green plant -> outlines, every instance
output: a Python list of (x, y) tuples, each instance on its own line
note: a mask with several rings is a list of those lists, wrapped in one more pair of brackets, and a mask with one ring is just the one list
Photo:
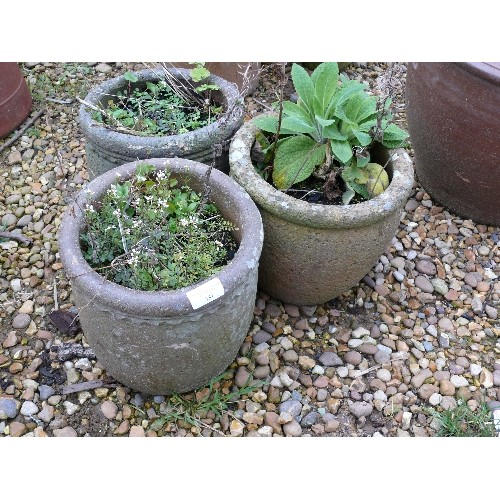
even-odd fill
[(204, 425), (202, 418), (206, 417), (207, 412), (211, 411), (218, 417), (228, 410), (231, 404), (234, 404), (244, 396), (254, 391), (264, 384), (262, 381), (246, 385), (231, 392), (227, 392), (222, 389), (220, 385), (221, 381), (231, 376), (229, 372), (225, 372), (220, 375), (212, 379), (207, 387), (198, 391), (192, 396), (185, 396), (174, 393), (168, 398), (167, 405), (166, 414), (154, 421), (150, 428), (153, 430), (161, 430), (167, 423), (183, 421), (189, 425), (199, 428)]
[[(113, 126), (117, 126), (137, 135), (157, 136), (182, 134), (208, 125), (222, 112), (222, 107), (214, 104), (211, 99), (211, 90), (218, 90), (218, 86), (205, 83), (195, 87), (190, 82), (182, 83), (176, 78), (164, 67), (164, 78), (155, 83), (147, 81), (145, 87), (131, 85), (138, 82), (138, 76), (129, 70), (123, 75), (127, 83), (127, 87), (122, 91), (117, 92), (113, 99), (108, 100), (106, 109), (93, 109), (92, 117), (97, 121)], [(190, 73), (193, 82), (202, 82), (211, 74), (202, 63), (197, 63)]]
[(309, 178), (312, 174), (326, 181), (324, 192), (328, 199), (333, 187), (338, 185), (340, 175), (345, 186), (345, 191), (341, 199), (347, 205), (357, 193), (366, 199), (379, 195), (389, 185), (389, 178), (382, 165), (370, 161), (370, 148), (376, 141), (389, 148), (399, 147), (409, 135), (391, 122), (390, 97), (380, 102), (376, 96), (367, 94), (365, 84), (340, 75), (340, 82), (337, 62), (321, 63), (310, 76), (298, 63), (292, 66), (292, 79), (298, 98), (297, 104), (290, 101), (283, 102), (279, 116), (264, 116), (255, 118), (255, 123), (262, 131), (274, 134), (274, 139), (270, 141), (263, 133), (257, 134), (257, 140), (264, 152), (264, 164), (272, 165), (272, 181), (278, 189), (286, 189)]
[(431, 408), (427, 410), (439, 423), (440, 425), (437, 435), (443, 437), (492, 437), (496, 436), (495, 426), (492, 417), (492, 412), (484, 401), (480, 402), (478, 408), (473, 411), (463, 399), (458, 399), (456, 408), (446, 410), (439, 412)]
[(142, 163), (137, 167), (136, 174), (130, 180), (112, 185), (103, 198), (96, 206), (88, 204), (84, 207), (87, 226), (81, 235), (83, 255), (92, 267), (112, 281), (133, 289), (148, 290), (171, 290), (190, 285), (215, 273), (232, 258), (236, 249), (236, 244), (231, 234), (234, 229), (221, 215), (215, 205), (205, 202), (204, 197), (172, 177), (167, 170), (156, 170), (153, 166)]

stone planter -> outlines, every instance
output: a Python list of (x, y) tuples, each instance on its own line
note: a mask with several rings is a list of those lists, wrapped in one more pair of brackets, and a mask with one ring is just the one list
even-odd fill
[[(326, 206), (299, 200), (277, 190), (259, 176), (251, 162), (250, 151), (255, 140), (256, 128), (251, 121), (245, 123), (233, 139), (230, 150), (230, 174), (250, 195), (260, 210), (264, 226), (264, 244), (259, 269), (259, 286), (273, 297), (287, 303), (302, 305), (311, 305), (323, 303), (346, 291), (359, 282), (371, 268), (390, 242), (397, 229), (403, 207), (411, 191), (413, 182), (413, 166), (408, 154), (402, 149), (381, 152), (387, 159), (390, 152), (392, 159), (387, 170), (392, 181), (383, 194), (371, 200), (351, 206)], [(379, 162), (386, 163), (382, 157)]]
[[(238, 100), (238, 91), (236, 86), (217, 76), (211, 74), (207, 81), (220, 86), (220, 91), (213, 93), (215, 101), (221, 103), (226, 111), (218, 120), (205, 127), (179, 135), (161, 136), (137, 136), (115, 131), (92, 119), (91, 113), (85, 105), (80, 106), (79, 123), (86, 140), (87, 168), (91, 179), (119, 165), (139, 159), (180, 157), (210, 164), (213, 158), (213, 146), (220, 144), (222, 148), (222, 154), (216, 158), (216, 167), (228, 173), (228, 161), (227, 154), (230, 140), (243, 121), (243, 109)], [(111, 95), (126, 88), (128, 83), (122, 75), (96, 86), (86, 97), (85, 101), (95, 106), (105, 106)], [(132, 87), (145, 87), (146, 82), (158, 82), (162, 73), (162, 69), (136, 71), (137, 81)], [(189, 69), (171, 69), (171, 73), (181, 80), (189, 80)]]
[(17, 63), (13, 62), (0, 62), (0, 138), (5, 137), (23, 123), (30, 113), (32, 108), (32, 97), (22, 73)]
[(420, 183), (436, 201), (460, 216), (488, 225), (500, 227), (500, 63), (409, 63), (406, 84), (407, 119), (411, 142), (415, 153), (416, 173)]
[[(200, 283), (174, 291), (152, 292), (133, 290), (107, 280), (90, 268), (81, 253), (79, 236), (84, 220), (80, 206), (88, 201), (88, 193), (82, 192), (75, 204), (67, 210), (63, 219), (59, 236), (60, 256), (66, 272), (71, 281), (75, 304), (79, 311), (80, 323), (86, 339), (107, 371), (120, 382), (138, 391), (151, 394), (183, 393), (200, 387), (225, 370), (235, 357), (247, 333), (252, 319), (257, 285), (258, 264), (263, 240), (262, 222), (256, 207), (244, 190), (226, 175), (214, 169), (210, 177), (211, 198), (223, 215), (239, 229), (234, 235), (240, 246), (233, 260), (218, 273)], [(155, 159), (146, 161), (163, 170), (168, 165), (175, 177), (181, 177), (193, 189), (203, 191), (206, 166), (194, 161), (176, 159)], [(88, 184), (86, 191), (90, 191), (90, 203), (99, 199), (120, 174), (120, 179), (127, 179), (134, 173), (138, 162), (132, 162), (107, 172)]]

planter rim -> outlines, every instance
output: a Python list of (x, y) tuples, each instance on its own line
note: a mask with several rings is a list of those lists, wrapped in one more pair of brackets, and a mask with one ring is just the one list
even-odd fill
[(455, 64), (464, 70), (486, 81), (492, 82), (497, 85), (500, 84), (500, 62), (457, 62)]
[(353, 205), (346, 206), (313, 204), (305, 201), (296, 199), (280, 191), (261, 178), (253, 166), (250, 155), (257, 129), (252, 119), (243, 125), (235, 135), (231, 143), (229, 156), (230, 168), (230, 173), (245, 189), (259, 206), (274, 215), (290, 222), (296, 223), (300, 221), (306, 226), (325, 229), (362, 227), (384, 219), (389, 214), (397, 210), (406, 200), (410, 194), (413, 184), (413, 164), (407, 152), (402, 148), (384, 151), (391, 160), (393, 168), (392, 178), (388, 188), (380, 195), (372, 199)]
[[(124, 141), (131, 153), (135, 150), (160, 148), (167, 147), (172, 143), (181, 140), (200, 144), (200, 149), (213, 142), (212, 138), (222, 134), (231, 127), (226, 123), (238, 119), (243, 113), (243, 109), (236, 104), (239, 97), (238, 90), (236, 85), (216, 75), (211, 74), (206, 81), (218, 85), (225, 100), (226, 109), (222, 116), (210, 124), (193, 131), (182, 134), (158, 136), (139, 136), (116, 131), (101, 124), (92, 118), (90, 113), (86, 108), (85, 104), (81, 104), (79, 112), (79, 123), (83, 133), (97, 144), (117, 152), (122, 151)], [(104, 94), (112, 95), (119, 89), (126, 86), (127, 80), (121, 75), (103, 82), (92, 89), (85, 98), (85, 102), (95, 105), (99, 104)], [(158, 67), (153, 69), (147, 69), (133, 72), (139, 79), (137, 83), (160, 80), (162, 68)], [(189, 69), (181, 68), (170, 68), (169, 71), (175, 76), (190, 81)]]
[[(185, 316), (186, 312), (192, 312), (193, 308), (186, 293), (196, 289), (208, 281), (218, 278), (222, 284), (225, 296), (238, 287), (243, 279), (244, 270), (252, 269), (258, 266), (263, 240), (262, 222), (259, 211), (247, 193), (232, 179), (216, 169), (212, 169), (210, 180), (211, 185), (220, 187), (232, 204), (241, 214), (241, 226), (245, 228), (237, 251), (232, 260), (217, 273), (193, 285), (169, 291), (145, 291), (132, 289), (112, 282), (93, 270), (83, 257), (79, 238), (84, 215), (80, 207), (104, 194), (111, 184), (117, 181), (117, 173), (121, 181), (129, 178), (135, 171), (137, 164), (146, 162), (162, 169), (167, 166), (172, 172), (180, 174), (186, 173), (186, 167), (189, 167), (189, 174), (199, 178), (204, 176), (208, 166), (191, 160), (174, 158), (157, 158), (131, 162), (112, 169), (93, 180), (81, 191), (76, 200), (65, 212), (59, 232), (59, 253), (67, 275), (71, 280), (78, 279), (78, 286), (87, 291), (90, 296), (99, 297), (99, 303), (124, 313), (141, 317), (166, 317)], [(203, 311), (218, 303), (216, 299), (196, 310)], [(92, 198), (88, 200), (89, 192)]]

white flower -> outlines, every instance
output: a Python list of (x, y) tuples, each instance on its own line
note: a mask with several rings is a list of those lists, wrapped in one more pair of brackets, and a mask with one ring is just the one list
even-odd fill
[(94, 213), (95, 211), (95, 210), (93, 206), (89, 204), (86, 204), (85, 206), (85, 210), (90, 213)]

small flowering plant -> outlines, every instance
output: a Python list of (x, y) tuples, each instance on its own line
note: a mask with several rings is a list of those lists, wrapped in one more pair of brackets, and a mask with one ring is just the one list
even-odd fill
[(108, 279), (129, 288), (152, 291), (157, 290), (172, 290), (193, 284), (214, 274), (233, 257), (237, 246), (231, 232), (236, 229), (222, 217), (215, 205), (207, 203), (204, 196), (183, 185), (166, 170), (161, 170), (144, 163), (138, 166), (135, 175), (130, 180), (113, 184), (97, 206), (87, 204), (84, 208), (87, 226), (80, 237), (84, 257), (93, 268)]

